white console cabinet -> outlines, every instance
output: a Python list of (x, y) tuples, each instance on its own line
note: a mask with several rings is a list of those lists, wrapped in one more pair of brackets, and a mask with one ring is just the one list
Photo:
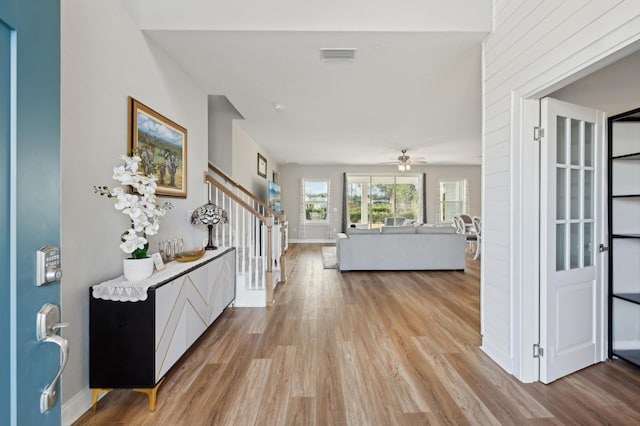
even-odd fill
[[(148, 286), (144, 300), (127, 301), (119, 300), (105, 300), (104, 291), (97, 296), (94, 288), (90, 297), (90, 386), (94, 391), (94, 409), (98, 394), (116, 388), (129, 388), (149, 394), (150, 409), (155, 410), (155, 398), (158, 386), (171, 368), (232, 302), (235, 298), (235, 247), (210, 251), (201, 259), (192, 263), (170, 263), (166, 271), (154, 274)], [(117, 286), (121, 281), (113, 280), (106, 284)], [(100, 283), (100, 289), (104, 290), (105, 283)]]

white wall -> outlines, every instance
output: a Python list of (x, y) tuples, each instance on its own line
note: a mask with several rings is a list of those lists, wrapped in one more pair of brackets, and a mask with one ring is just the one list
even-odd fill
[[(233, 126), (233, 173), (231, 177), (239, 184), (246, 188), (263, 201), (267, 203), (267, 181), (273, 180), (273, 172), (278, 171), (278, 167), (268, 154), (267, 152), (263, 150), (241, 126), (241, 121), (234, 119)], [(267, 159), (267, 169), (266, 178), (262, 177), (257, 174), (257, 154), (259, 153)]]
[(64, 276), (62, 280), (62, 320), (71, 324), (63, 333), (71, 345), (70, 358), (62, 379), (63, 425), (73, 420), (90, 406), (88, 352), (88, 310), (90, 286), (121, 274), (124, 255), (118, 247), (120, 234), (130, 226), (127, 217), (114, 209), (112, 200), (94, 194), (92, 185), (113, 185), (112, 168), (122, 163), (118, 156), (127, 152), (127, 97), (131, 96), (188, 129), (188, 197), (168, 199), (175, 206), (162, 221), (159, 235), (151, 239), (151, 251), (157, 251), (158, 240), (176, 236), (184, 237), (186, 249), (195, 246), (206, 237), (206, 231), (188, 224), (188, 211), (206, 202), (206, 187), (202, 182), (202, 173), (207, 166), (207, 97), (177, 65), (147, 43), (119, 1), (104, 1), (62, 0), (62, 104), (61, 108), (62, 206), (62, 238), (61, 247)]
[[(327, 240), (333, 238), (336, 231), (341, 233), (342, 211), (343, 173), (395, 173), (398, 169), (394, 166), (324, 166), (280, 165), (281, 205), (285, 212), (289, 223), (289, 237), (293, 240)], [(481, 166), (412, 166), (412, 173), (426, 173), (427, 181), (427, 220), (432, 223), (437, 213), (438, 187), (438, 180), (446, 178), (468, 178), (470, 194), (470, 204), (469, 215), (480, 215), (481, 205), (481, 184), (480, 180)], [(336, 215), (331, 221), (331, 227), (317, 225), (305, 227), (305, 236), (300, 235), (300, 187), (302, 178), (309, 179), (325, 179), (331, 181), (330, 196), (332, 204), (329, 208), (329, 215)]]
[(532, 260), (520, 256), (537, 240), (531, 238), (523, 217), (529, 213), (523, 207), (526, 197), (531, 196), (532, 176), (527, 168), (533, 161), (531, 131), (520, 132), (520, 98), (543, 96), (592, 71), (591, 67), (627, 47), (640, 38), (640, 4), (634, 0), (589, 2), (580, 0), (560, 2), (537, 0), (512, 0), (494, 2), (494, 32), (486, 39), (483, 50), (484, 120), (483, 163), (483, 221), (484, 241), (482, 263), (482, 348), (505, 369), (520, 378), (527, 375), (521, 371), (523, 360), (531, 351), (530, 342), (522, 341), (522, 330), (534, 325), (525, 323), (531, 320), (527, 310), (532, 301), (526, 298), (538, 285), (522, 272)]

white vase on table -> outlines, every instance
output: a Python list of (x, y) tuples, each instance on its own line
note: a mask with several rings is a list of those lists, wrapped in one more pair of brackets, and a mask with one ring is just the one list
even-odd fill
[(123, 259), (123, 273), (125, 277), (128, 281), (140, 281), (146, 279), (152, 275), (154, 268), (154, 263), (152, 257), (140, 259), (131, 259), (129, 258)]

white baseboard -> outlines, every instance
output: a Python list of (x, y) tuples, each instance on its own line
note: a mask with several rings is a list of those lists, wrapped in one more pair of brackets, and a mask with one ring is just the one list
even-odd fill
[(513, 370), (512, 359), (505, 353), (491, 346), (483, 336), (483, 341), (480, 349), (509, 374), (513, 374)]
[(318, 244), (323, 243), (321, 244), (330, 243), (334, 243), (337, 241), (334, 239), (291, 239), (290, 238), (289, 243), (303, 243)]
[[(68, 426), (75, 422), (79, 418), (88, 410), (92, 407), (92, 392), (90, 388), (85, 388), (76, 394), (61, 406), (61, 422), (62, 426)], [(106, 394), (102, 394), (99, 398), (101, 398)]]

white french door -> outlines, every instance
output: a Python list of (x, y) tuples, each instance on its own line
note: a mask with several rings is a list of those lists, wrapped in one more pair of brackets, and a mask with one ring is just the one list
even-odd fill
[(541, 100), (541, 122), (544, 133), (541, 143), (541, 246), (540, 325), (540, 341), (543, 352), (540, 358), (540, 381), (547, 383), (602, 360), (602, 293), (601, 258), (598, 254), (597, 246), (602, 236), (603, 219), (602, 215), (603, 191), (602, 177), (603, 159), (602, 155), (604, 115), (594, 110), (548, 98)]

